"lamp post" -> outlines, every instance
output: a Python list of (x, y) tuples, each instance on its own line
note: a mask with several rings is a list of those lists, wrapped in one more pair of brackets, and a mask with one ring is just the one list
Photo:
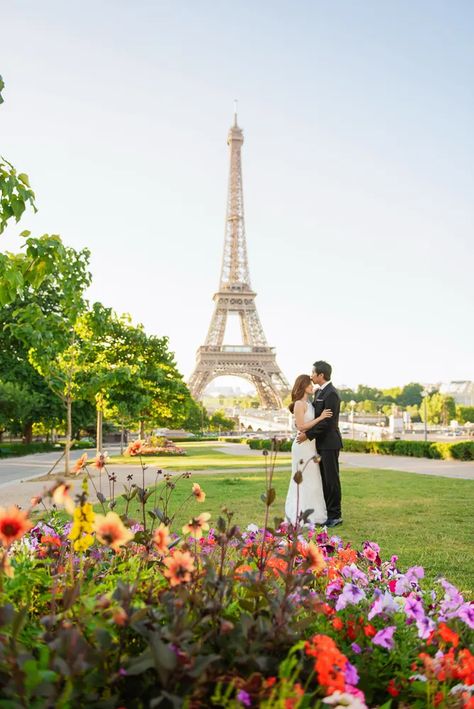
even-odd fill
[(350, 401), (351, 410), (351, 414), (352, 432), (352, 440), (355, 440), (354, 421), (354, 409), (356, 404), (357, 403), (353, 400)]
[(424, 389), (422, 393), (424, 398), (423, 399), (424, 421), (424, 440), (426, 443), (428, 439), (427, 422), (427, 398), (429, 394), (428, 389)]

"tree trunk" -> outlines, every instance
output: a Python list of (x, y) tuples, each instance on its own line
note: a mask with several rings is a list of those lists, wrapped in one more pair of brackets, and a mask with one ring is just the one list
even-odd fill
[(124, 447), (125, 429), (122, 423), (121, 431), (120, 444), (120, 455), (123, 455), (124, 451)]
[(97, 413), (96, 436), (96, 451), (98, 456), (102, 452), (103, 444), (103, 410), (99, 402), (97, 405)]
[(29, 445), (32, 441), (33, 432), (32, 434), (33, 425), (33, 422), (29, 422), (24, 425), (23, 430), (23, 435), (24, 443)]
[(65, 453), (65, 474), (69, 476), (70, 470), (70, 452), (72, 437), (72, 398), (70, 392), (66, 396), (67, 420), (66, 436)]
[(145, 424), (143, 420), (141, 421), (140, 422), (140, 432), (139, 436), (141, 440), (144, 440), (145, 436)]

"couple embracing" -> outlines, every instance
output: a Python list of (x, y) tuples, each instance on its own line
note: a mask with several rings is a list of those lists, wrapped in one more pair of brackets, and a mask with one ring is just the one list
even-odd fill
[[(292, 401), (289, 408), (294, 415), (295, 423), (298, 432), (292, 445), (292, 475), (285, 505), (285, 515), (289, 522), (296, 524), (299, 513), (312, 510), (311, 514), (307, 517), (307, 523), (334, 527), (342, 523), (341, 504), (341, 489), (339, 475), (339, 452), (342, 447), (342, 438), (338, 427), (340, 404), (340, 399), (337, 391), (331, 381), (332, 368), (327, 362), (319, 361), (314, 363), (311, 376), (305, 374), (298, 376), (292, 390)], [(294, 479), (294, 475), (298, 470), (303, 471), (302, 480), (298, 485)], [(314, 385), (318, 387), (313, 399)]]

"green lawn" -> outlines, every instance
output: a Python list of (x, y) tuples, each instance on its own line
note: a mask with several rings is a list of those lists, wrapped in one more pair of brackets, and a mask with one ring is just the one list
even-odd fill
[[(142, 459), (147, 466), (176, 470), (201, 470), (235, 468), (264, 468), (266, 458), (262, 455), (230, 455), (216, 448), (216, 444), (205, 442), (188, 442), (181, 444), (177, 443), (178, 447), (186, 448), (187, 455), (174, 457), (170, 456), (146, 456)], [(121, 456), (111, 456), (111, 465), (139, 463), (139, 457)], [(278, 467), (290, 465), (291, 453), (278, 453)]]
[[(398, 555), (401, 570), (415, 564), (424, 566), (430, 581), (443, 574), (470, 596), (474, 596), (474, 528), (472, 517), (474, 506), (474, 485), (472, 481), (381, 470), (349, 469), (342, 472), (344, 524), (337, 528), (337, 534), (357, 546), (366, 539), (380, 543), (383, 559), (389, 559), (392, 554)], [(199, 482), (208, 496), (202, 505), (192, 501), (178, 514), (174, 528), (176, 532), (194, 514), (204, 511), (212, 512), (211, 524), (217, 517), (223, 504), (235, 512), (235, 522), (244, 527), (251, 522), (263, 523), (263, 504), (259, 498), (264, 489), (264, 472), (260, 473), (239, 472), (235, 473), (192, 474), (191, 479), (179, 481), (173, 494), (171, 509), (176, 509), (190, 492), (192, 482)], [(277, 494), (273, 515), (282, 515), (289, 477), (288, 469), (275, 471), (274, 482)], [(133, 500), (129, 513), (138, 514), (137, 503)], [(117, 507), (119, 512), (123, 510), (122, 499)]]

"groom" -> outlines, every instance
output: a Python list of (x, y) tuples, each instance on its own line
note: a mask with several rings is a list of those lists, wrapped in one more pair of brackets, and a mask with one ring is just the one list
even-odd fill
[(341, 489), (339, 475), (339, 452), (342, 447), (342, 438), (338, 427), (340, 406), (340, 398), (337, 391), (331, 381), (332, 367), (324, 361), (316, 361), (313, 366), (311, 378), (314, 384), (320, 385), (314, 397), (315, 418), (319, 416), (324, 409), (330, 409), (334, 415), (330, 418), (324, 419), (305, 433), (300, 432), (297, 437), (298, 442), (303, 442), (307, 438), (311, 440), (315, 439), (317, 451), (321, 458), (320, 465), (324, 495), (326, 503), (328, 518), (325, 526), (334, 527), (342, 523), (341, 508)]

